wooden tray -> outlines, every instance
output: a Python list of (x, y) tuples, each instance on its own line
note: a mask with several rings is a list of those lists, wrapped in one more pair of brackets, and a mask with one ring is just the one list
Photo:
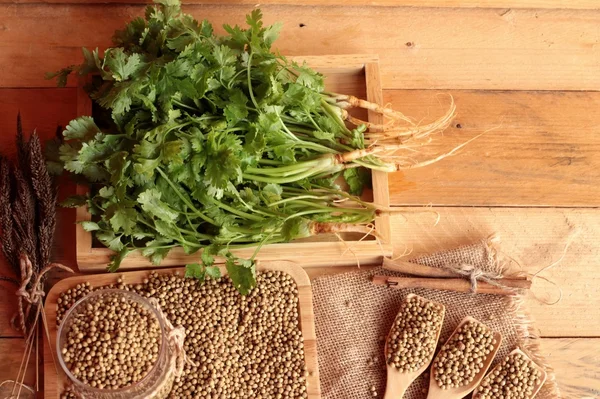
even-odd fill
[[(283, 244), (264, 245), (257, 258), (263, 261), (273, 261), (302, 259), (302, 266), (356, 265), (358, 260), (362, 264), (379, 264), (384, 256), (391, 256), (390, 234), (391, 230), (389, 215), (384, 215), (376, 219), (375, 223), (378, 233), (382, 238), (381, 242), (368, 238), (361, 241), (362, 235), (354, 235), (343, 238), (347, 241), (341, 242), (335, 235), (326, 235), (315, 239)], [(306, 61), (309, 65), (325, 75), (327, 88), (331, 91), (355, 95), (382, 104), (382, 94), (377, 56), (367, 55), (335, 55), (331, 56), (290, 57), (290, 59), (300, 62)], [(107, 248), (93, 246), (92, 234), (84, 230), (78, 223), (76, 229), (76, 249), (78, 266), (81, 272), (104, 271), (114, 252)], [(390, 204), (387, 173), (375, 171), (372, 174), (373, 193), (366, 198), (386, 208)], [(186, 255), (182, 248), (174, 248), (159, 266), (174, 266), (197, 262), (200, 256), (200, 251), (192, 255)], [(138, 251), (133, 251), (121, 263), (121, 270), (128, 269), (156, 267)], [(91, 115), (92, 111), (91, 101), (83, 89), (83, 83), (79, 83), (77, 105), (77, 115)], [(76, 221), (92, 220), (85, 207), (81, 207), (76, 210)], [(239, 257), (248, 258), (255, 252), (253, 248), (232, 251)], [(371, 122), (380, 124), (384, 121), (381, 115), (370, 112), (365, 116)], [(77, 194), (86, 194), (89, 188), (85, 186), (78, 186)]]
[[(64, 279), (58, 282), (49, 292), (46, 299), (44, 312), (48, 323), (50, 340), (44, 340), (44, 399), (58, 399), (65, 386), (67, 378), (60, 367), (56, 358), (56, 337), (57, 332), (56, 315), (57, 299), (62, 292), (88, 280), (93, 287), (108, 285), (116, 282), (117, 278), (122, 277), (124, 284), (141, 283), (151, 271), (138, 271), (134, 272), (80, 276)], [(307, 378), (307, 391), (309, 399), (317, 399), (321, 398), (317, 357), (317, 351), (311, 286), (309, 278), (305, 271), (299, 266), (290, 262), (266, 262), (258, 265), (258, 270), (279, 270), (288, 273), (295, 281), (298, 287), (300, 325), (304, 339), (305, 361), (309, 374)], [(167, 269), (156, 270), (158, 274), (172, 273), (176, 270), (184, 272), (184, 268), (178, 269)], [(220, 268), (223, 275), (227, 274), (224, 266)], [(52, 361), (56, 359), (56, 364)]]

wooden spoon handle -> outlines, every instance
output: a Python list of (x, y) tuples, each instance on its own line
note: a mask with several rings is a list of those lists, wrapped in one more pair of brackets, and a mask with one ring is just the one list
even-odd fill
[(405, 379), (397, 380), (399, 379), (390, 378), (389, 373), (388, 376), (384, 398), (385, 399), (402, 399), (407, 389), (410, 384), (406, 384)]

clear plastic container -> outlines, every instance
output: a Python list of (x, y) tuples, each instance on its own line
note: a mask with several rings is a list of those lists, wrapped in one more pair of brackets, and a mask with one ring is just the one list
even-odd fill
[[(78, 301), (68, 310), (58, 330), (57, 339), (57, 352), (60, 365), (71, 383), (70, 390), (82, 398), (97, 399), (134, 399), (149, 398), (160, 399), (167, 398), (172, 388), (174, 380), (174, 371), (171, 365), (173, 354), (169, 347), (166, 335), (166, 327), (165, 322), (155, 307), (145, 298), (132, 292), (118, 289), (106, 289), (92, 292)], [(139, 304), (150, 311), (155, 316), (159, 323), (161, 331), (161, 336), (159, 352), (156, 364), (150, 370), (142, 379), (128, 386), (116, 389), (98, 389), (84, 383), (76, 378), (67, 367), (62, 354), (64, 343), (74, 320), (88, 304), (115, 298), (122, 299), (122, 298)]]

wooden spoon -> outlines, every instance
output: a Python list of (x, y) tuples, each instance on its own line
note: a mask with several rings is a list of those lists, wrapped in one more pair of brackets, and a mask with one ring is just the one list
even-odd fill
[[(435, 349), (420, 368), (413, 372), (409, 372), (405, 373), (398, 370), (393, 365), (387, 364), (387, 384), (384, 399), (398, 399), (402, 398), (405, 392), (412, 382), (428, 368), (435, 352)], [(436, 332), (435, 339), (436, 344), (438, 342), (445, 314), (445, 307), (441, 304), (413, 294), (408, 294), (405, 300), (406, 302), (412, 298), (417, 297), (424, 301), (431, 302), (441, 307), (442, 311), (442, 322)], [(393, 328), (391, 328), (386, 339), (384, 358), (387, 363), (388, 343), (388, 339)]]
[[(524, 352), (519, 349), (514, 349), (509, 355), (515, 354), (517, 353), (522, 355), (527, 360), (531, 361), (536, 370), (540, 372), (541, 376), (537, 383), (534, 387), (531, 396), (527, 399), (533, 399), (539, 391), (544, 384), (547, 378), (547, 374), (545, 370), (539, 366), (528, 356)], [(488, 376), (496, 370), (500, 369), (501, 365), (502, 364), (498, 364), (494, 369), (490, 370), (487, 376)], [(479, 396), (476, 391), (473, 395), (473, 399), (478, 399), (480, 395)], [(484, 379), (481, 381), (483, 382), (486, 380)]]
[[(493, 332), (496, 343), (493, 349), (483, 362), (483, 366), (471, 383), (457, 388), (450, 388), (445, 390), (440, 387), (435, 379), (435, 375), (437, 360), (437, 356), (431, 369), (429, 390), (427, 399), (459, 399), (466, 396), (476, 388), (479, 384), (485, 375), (496, 355), (501, 343), (502, 338), (501, 334), (497, 332)], [(446, 342), (447, 344), (463, 325), (471, 321), (483, 324), (477, 320), (467, 315), (459, 324)]]

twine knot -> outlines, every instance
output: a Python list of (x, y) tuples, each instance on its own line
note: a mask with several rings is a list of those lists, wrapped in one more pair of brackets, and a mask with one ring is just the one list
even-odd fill
[[(42, 284), (42, 280), (46, 273), (51, 270), (57, 268), (73, 273), (73, 270), (68, 267), (58, 263), (51, 263), (44, 267), (36, 277), (33, 283), (29, 289), (27, 288), (32, 280), (34, 269), (32, 264), (27, 254), (21, 253), (19, 260), (20, 269), (22, 278), (20, 286), (16, 293), (18, 300), (18, 312), (13, 317), (11, 321), (13, 327), (16, 327), (17, 316), (19, 319), (19, 326), (22, 332), (26, 335), (26, 323), (32, 306), (42, 306), (42, 300), (45, 295)], [(24, 310), (24, 301), (28, 303)]]
[(486, 271), (474, 265), (465, 263), (458, 264), (452, 264), (444, 266), (448, 269), (459, 275), (464, 276), (469, 278), (471, 285), (471, 292), (474, 293), (477, 291), (478, 281), (482, 281), (495, 286), (510, 289), (496, 281), (503, 277), (502, 274), (491, 271)]
[(185, 364), (196, 366), (194, 362), (189, 359), (185, 350), (184, 345), (186, 334), (185, 328), (182, 326), (174, 327), (163, 312), (157, 299), (155, 298), (150, 298), (149, 300), (156, 309), (160, 318), (164, 324), (166, 328), (167, 341), (171, 350), (173, 351), (173, 357), (171, 363), (171, 367), (175, 376), (180, 378), (183, 374)]

